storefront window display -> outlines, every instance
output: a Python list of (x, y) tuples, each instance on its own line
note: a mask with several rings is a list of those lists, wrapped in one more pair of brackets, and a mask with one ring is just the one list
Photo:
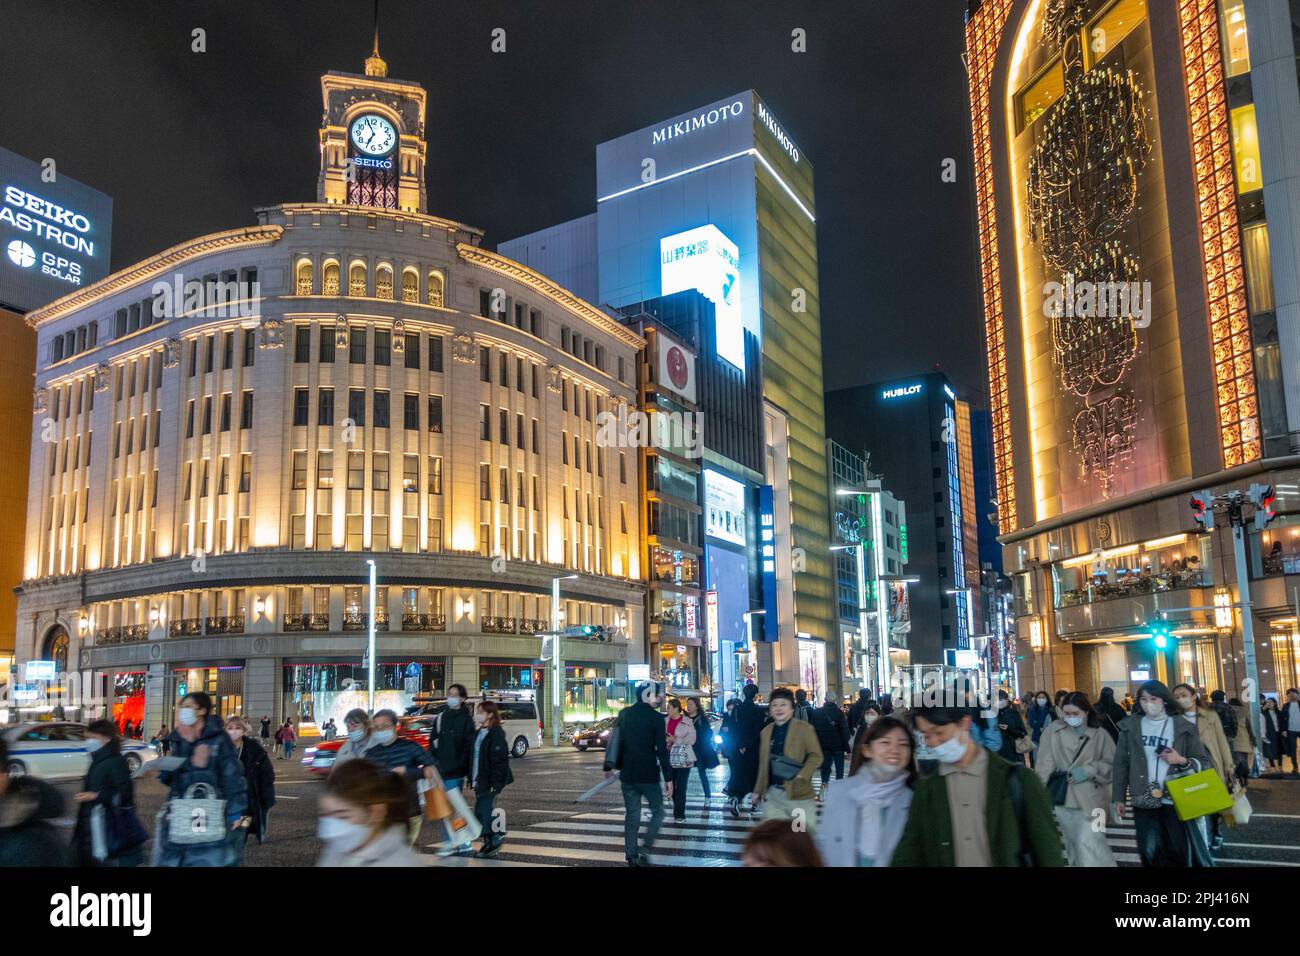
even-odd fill
[[(318, 727), (332, 718), (340, 728), (349, 709), (368, 707), (367, 669), (356, 663), (318, 663), (314, 664), (284, 664), (283, 669), (284, 715), (307, 728)], [(376, 670), (375, 709), (391, 709), (402, 715), (417, 704), (416, 695), (442, 696), (446, 687), (446, 659), (429, 660), (379, 661)]]
[(651, 555), (655, 580), (659, 582), (674, 585), (699, 586), (699, 559), (696, 555), (677, 549), (670, 549), (655, 547), (652, 551)]
[(610, 680), (608, 665), (567, 664), (564, 698), (564, 721), (569, 722), (592, 722), (617, 714), (628, 702), (627, 682)]
[(821, 641), (800, 639), (798, 643), (799, 651), (800, 675), (799, 686), (807, 692), (810, 698), (819, 702), (824, 698), (827, 689), (825, 644)]
[[(212, 699), (215, 712), (220, 717), (243, 715), (243, 668), (240, 664), (189, 668), (176, 668), (171, 674), (173, 687), (172, 702), (173, 709), (189, 692), (205, 691)], [(165, 722), (174, 724), (174, 714), (169, 714)]]
[(121, 731), (128, 719), (136, 727), (144, 719), (145, 709), (145, 690), (146, 676), (145, 672), (116, 673), (113, 677), (113, 694), (111, 718)]
[(699, 648), (685, 645), (662, 643), (658, 645), (659, 675), (670, 691), (676, 689), (699, 688), (699, 675), (698, 660)]

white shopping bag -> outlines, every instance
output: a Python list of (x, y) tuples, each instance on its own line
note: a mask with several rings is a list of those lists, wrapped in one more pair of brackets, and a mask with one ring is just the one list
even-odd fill
[(447, 797), (453, 809), (452, 815), (443, 821), (449, 835), (449, 839), (463, 844), (473, 842), (480, 834), (483, 828), (468, 806), (460, 788), (447, 790)]
[(105, 808), (97, 803), (91, 809), (89, 817), (91, 842), (91, 852), (94, 859), (101, 862), (107, 859), (108, 855)]

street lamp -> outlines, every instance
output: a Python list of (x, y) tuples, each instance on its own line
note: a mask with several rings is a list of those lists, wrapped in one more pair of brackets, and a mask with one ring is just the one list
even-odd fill
[(368, 624), (367, 678), (368, 698), (368, 711), (373, 719), (375, 705), (376, 653), (375, 601), (376, 583), (376, 567), (374, 559), (366, 559), (369, 567)]
[(553, 670), (552, 689), (552, 712), (551, 716), (552, 730), (552, 746), (559, 748), (562, 719), (562, 692), (564, 671), (561, 650), (562, 637), (561, 633), (559, 600), (560, 590), (560, 581), (579, 578), (578, 574), (553, 576), (552, 584), (551, 630), (553, 635), (552, 666)]

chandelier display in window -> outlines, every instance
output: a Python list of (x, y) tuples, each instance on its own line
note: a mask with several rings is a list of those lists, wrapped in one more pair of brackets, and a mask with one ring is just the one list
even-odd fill
[(1054, 306), (1049, 312), (1053, 356), (1062, 389), (1083, 402), (1073, 419), (1073, 446), (1083, 477), (1094, 476), (1104, 497), (1109, 497), (1117, 471), (1132, 459), (1138, 400), (1122, 381), (1138, 351), (1130, 300), (1115, 293), (1141, 282), (1140, 262), (1131, 254), (1125, 233), (1136, 211), (1138, 177), (1152, 154), (1144, 92), (1132, 72), (1121, 73), (1101, 65), (1085, 70), (1083, 32), (1088, 12), (1088, 0), (1047, 0), (1043, 23), (1044, 40), (1054, 40), (1061, 51), (1064, 94), (1042, 122), (1029, 164), (1026, 207), (1031, 241), (1040, 248), (1047, 271), (1056, 274), (1069, 296), (1086, 282), (1097, 306), (1080, 314), (1071, 307)]

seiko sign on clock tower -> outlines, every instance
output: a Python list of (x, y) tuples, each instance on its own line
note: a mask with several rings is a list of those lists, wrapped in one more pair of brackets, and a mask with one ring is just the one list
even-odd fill
[(387, 78), (387, 64), (379, 57), (377, 46), (365, 63), (365, 75), (331, 71), (321, 78), (324, 111), (320, 133), (321, 170), (318, 182), (318, 201), (365, 206), (425, 213), (427, 209), (424, 173), (426, 146), (424, 129), (426, 92), (419, 84)]

